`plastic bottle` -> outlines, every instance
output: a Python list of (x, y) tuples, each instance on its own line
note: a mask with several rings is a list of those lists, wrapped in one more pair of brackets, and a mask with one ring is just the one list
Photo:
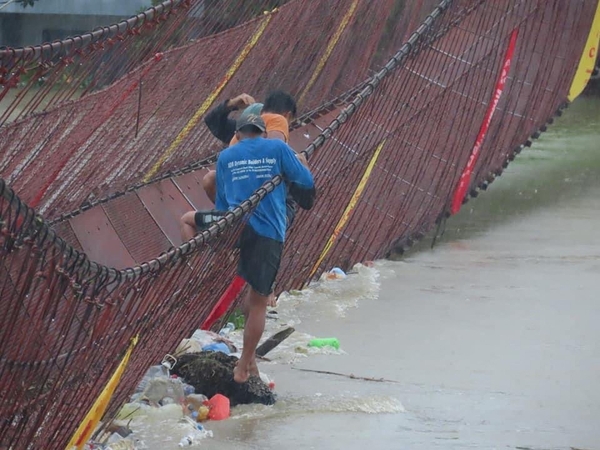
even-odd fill
[(269, 378), (265, 373), (259, 372), (260, 377), (263, 382), (272, 390), (276, 389), (275, 388), (275, 384), (274, 381)]
[(184, 391), (183, 384), (180, 379), (164, 378), (153, 378), (148, 383), (143, 393), (143, 397), (154, 403), (159, 403), (164, 397), (169, 397), (178, 402), (182, 400), (185, 396)]
[(208, 420), (209, 418), (209, 414), (210, 412), (209, 407), (203, 405), (199, 408), (198, 413), (196, 419), (198, 422), (202, 422)]
[(133, 442), (129, 439), (125, 439), (123, 440), (105, 447), (105, 450), (134, 450), (135, 446)]
[(184, 447), (191, 446), (194, 442), (194, 436), (192, 435), (188, 435), (181, 439), (181, 440), (179, 444), (177, 445), (180, 447)]
[(183, 387), (184, 395), (188, 396), (190, 395), (194, 395), (195, 393), (195, 389), (193, 386), (186, 383), (183, 383)]
[(346, 278), (347, 275), (340, 268), (336, 267), (335, 267), (328, 272), (324, 274), (324, 277), (329, 280), (335, 280), (342, 279)]
[(227, 336), (228, 335), (233, 331), (235, 330), (235, 326), (233, 323), (229, 322), (230, 323), (227, 323), (225, 327), (224, 327), (220, 330), (219, 335), (223, 336)]
[(201, 406), (198, 410), (194, 410), (191, 414), (191, 418), (196, 422), (202, 422), (207, 420), (208, 418), (209, 408), (206, 406)]
[(192, 335), (190, 339), (194, 340), (200, 343), (201, 348), (202, 347), (209, 344), (213, 342), (216, 335), (215, 333), (209, 332), (204, 330), (198, 329)]
[(337, 338), (316, 338), (311, 340), (308, 344), (309, 347), (313, 347), (320, 348), (327, 346), (330, 346), (338, 350), (340, 346), (339, 341)]
[(340, 277), (340, 278), (344, 278), (346, 277), (346, 273), (340, 268), (339, 267), (335, 267), (331, 269), (330, 273), (334, 274)]
[(152, 407), (147, 410), (148, 421), (162, 421), (167, 420), (178, 419), (182, 418), (183, 414), (183, 409), (181, 405), (177, 403), (172, 404), (168, 404), (157, 408)]
[(157, 378), (168, 378), (167, 368), (162, 365), (156, 365), (150, 367), (138, 385), (135, 392), (138, 393), (143, 392), (146, 388), (148, 384), (152, 379)]
[(186, 397), (186, 403), (190, 411), (199, 411), (200, 409), (208, 399), (207, 397), (201, 394), (192, 394), (187, 396)]
[[(194, 411), (192, 415), (192, 418), (195, 419), (195, 423), (192, 425), (199, 431), (204, 431), (204, 427), (200, 424), (198, 420), (196, 420), (198, 415), (197, 411)], [(207, 409), (208, 411), (208, 408)]]
[(179, 447), (188, 447), (193, 445), (202, 439), (206, 437), (212, 437), (212, 431), (205, 430), (203, 426), (199, 424), (194, 425), (195, 430), (182, 438), (179, 444), (178, 443)]

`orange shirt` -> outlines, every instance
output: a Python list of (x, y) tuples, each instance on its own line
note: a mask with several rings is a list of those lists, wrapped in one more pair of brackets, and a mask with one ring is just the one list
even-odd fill
[[(278, 114), (268, 113), (262, 113), (261, 116), (265, 123), (267, 132), (276, 131), (282, 133), (285, 137), (286, 144), (289, 140), (289, 126), (288, 122), (286, 118)], [(230, 142), (230, 146), (236, 144), (238, 141), (235, 135)]]

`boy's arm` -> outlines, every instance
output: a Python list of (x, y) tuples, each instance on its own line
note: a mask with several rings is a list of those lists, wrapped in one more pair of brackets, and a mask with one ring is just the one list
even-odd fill
[(235, 135), (236, 127), (236, 120), (228, 118), (230, 113), (250, 105), (250, 104), (254, 103), (254, 99), (247, 94), (241, 94), (239, 96), (226, 100), (208, 113), (204, 120), (207, 126), (213, 135), (227, 145)]
[(226, 101), (217, 106), (208, 113), (204, 120), (206, 125), (214, 136), (221, 141), (226, 144), (232, 139), (235, 133), (235, 121), (227, 116), (233, 109), (229, 108), (228, 104), (229, 100)]
[(215, 209), (219, 211), (228, 211), (229, 207), (226, 196), (226, 189), (224, 181), (223, 173), (225, 169), (222, 168), (221, 159), (220, 157), (217, 162), (216, 168), (216, 188)]

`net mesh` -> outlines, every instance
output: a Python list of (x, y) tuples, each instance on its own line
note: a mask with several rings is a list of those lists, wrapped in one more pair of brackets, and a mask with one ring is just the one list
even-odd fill
[[(178, 241), (178, 215), (203, 203), (199, 182), (216, 145), (201, 123), (205, 107), (243, 90), (259, 94), (283, 85), (301, 99), (305, 115), (290, 139), (296, 149), (306, 148), (320, 194), (313, 210), (300, 212), (290, 231), (278, 280), (278, 291), (299, 288), (334, 264), (347, 270), (353, 263), (384, 257), (394, 246), (403, 248), (422, 236), (479, 187), (492, 181), (527, 141), (564, 104), (590, 28), (597, 0), (442, 1), (424, 21), (421, 12), (428, 2), (391, 2), (292, 0), (276, 12), (263, 15), (150, 58), (105, 89), (71, 103), (59, 103), (42, 114), (31, 114), (0, 129), (2, 152), (0, 158), (0, 326), (1, 358), (0, 448), (64, 447), (118, 364), (134, 335), (140, 337), (107, 413), (113, 414), (149, 366), (204, 322), (234, 276), (237, 255), (232, 246), (240, 231), (239, 220), (282, 180), (270, 180), (245, 203), (188, 243)], [(403, 17), (398, 23), (411, 28), (375, 27), (390, 17)], [(33, 205), (54, 221), (52, 227), (29, 206)], [(365, 79), (378, 60), (386, 65)], [(384, 62), (382, 55), (392, 47), (396, 52)]]
[[(228, 30), (196, 39), (187, 45), (146, 58), (142, 64), (107, 88), (90, 94), (75, 103), (65, 102), (40, 114), (35, 114), (0, 129), (0, 175), (32, 206), (37, 207), (48, 219), (75, 208), (84, 201), (112, 192), (213, 154), (219, 145), (201, 121), (208, 108), (244, 90), (260, 98), (273, 88), (283, 88), (299, 98), (301, 111), (308, 111), (350, 89), (365, 78), (379, 43), (388, 39), (379, 23), (383, 22), (395, 2), (388, 0), (375, 4), (366, 0), (289, 2), (273, 13), (260, 16)], [(181, 12), (172, 20), (176, 25), (185, 20)], [(109, 52), (111, 67), (116, 64), (112, 59), (116, 50)], [(102, 68), (97, 66), (94, 76), (102, 76)], [(64, 77), (69, 67), (57, 72)], [(166, 19), (162, 27), (173, 27)]]

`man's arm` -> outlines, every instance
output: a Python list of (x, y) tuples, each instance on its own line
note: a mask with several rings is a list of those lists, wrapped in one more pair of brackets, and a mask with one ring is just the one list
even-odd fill
[(254, 99), (249, 94), (241, 94), (241, 95), (225, 101), (209, 112), (204, 120), (206, 125), (214, 136), (225, 144), (229, 144), (229, 143), (235, 134), (236, 128), (236, 124), (235, 120), (229, 118), (229, 114), (233, 111), (240, 109), (254, 103)]
[[(294, 200), (302, 209), (309, 210), (313, 207), (316, 199), (316, 190), (311, 172), (305, 164), (306, 158), (301, 154), (296, 154), (293, 149), (284, 143), (282, 150), (282, 169), (285, 177), (288, 182), (289, 192)], [(304, 162), (297, 156), (301, 155)]]
[(308, 189), (314, 188), (314, 182), (313, 177), (308, 168), (303, 165), (292, 148), (286, 144), (282, 143), (281, 142), (280, 147), (282, 175), (291, 183), (293, 183), (301, 188)]

